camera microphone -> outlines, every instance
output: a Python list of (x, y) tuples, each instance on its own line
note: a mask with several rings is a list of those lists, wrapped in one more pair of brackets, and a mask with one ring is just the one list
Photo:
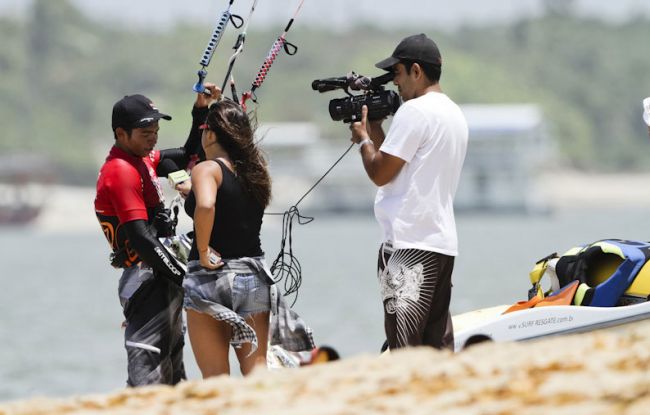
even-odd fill
[(312, 89), (321, 93), (338, 89), (344, 88), (348, 86), (348, 81), (347, 77), (339, 77), (335, 78), (317, 79), (312, 82)]

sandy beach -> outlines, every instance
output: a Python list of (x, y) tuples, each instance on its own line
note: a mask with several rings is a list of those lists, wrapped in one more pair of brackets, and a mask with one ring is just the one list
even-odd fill
[(638, 415), (647, 414), (650, 401), (650, 323), (646, 322), (619, 329), (524, 343), (480, 344), (456, 355), (425, 348), (413, 349), (394, 353), (388, 356), (361, 356), (337, 362), (296, 369), (287, 369), (274, 372), (258, 371), (246, 379), (219, 377), (203, 381), (189, 381), (175, 387), (157, 386), (118, 391), (110, 394), (78, 397), (63, 400), (37, 399), (0, 405), (0, 415), (64, 414), (69, 415), (113, 414), (168, 415), (193, 414), (334, 414), (347, 415), (370, 414), (449, 414), (476, 415), (540, 414)]

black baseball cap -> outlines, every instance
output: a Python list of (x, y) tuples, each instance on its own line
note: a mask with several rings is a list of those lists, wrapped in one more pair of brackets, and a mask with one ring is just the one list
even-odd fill
[(136, 128), (142, 128), (160, 119), (171, 120), (171, 116), (161, 113), (151, 100), (144, 96), (139, 94), (125, 96), (114, 104), (112, 115), (112, 128), (114, 132), (119, 127), (129, 130)]
[(442, 61), (440, 52), (435, 42), (422, 33), (404, 38), (397, 46), (391, 56), (377, 63), (375, 66), (380, 69), (387, 70), (391, 70), (391, 67), (402, 60), (409, 60), (437, 65), (441, 65)]

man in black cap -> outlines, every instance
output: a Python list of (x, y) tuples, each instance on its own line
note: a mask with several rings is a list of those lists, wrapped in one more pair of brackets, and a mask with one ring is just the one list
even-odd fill
[(370, 179), (379, 187), (375, 201), (375, 215), (383, 230), (383, 237), (378, 260), (378, 272), (384, 309), (385, 332), (390, 349), (409, 346), (428, 345), (438, 348), (453, 348), (453, 331), (449, 309), (451, 294), (451, 276), (455, 257), (458, 253), (453, 201), (465, 156), (468, 138), (468, 127), (460, 108), (442, 92), (439, 82), (442, 65), (442, 59), (437, 45), (423, 33), (402, 39), (391, 56), (376, 64), (378, 68), (394, 73), (394, 83), (405, 103), (396, 112), (388, 133), (384, 134), (380, 121), (367, 122), (367, 107), (362, 109), (362, 120), (351, 125), (352, 141), (359, 144), (364, 167)]
[[(184, 329), (182, 317), (184, 267), (163, 247), (158, 238), (173, 235), (176, 226), (164, 204), (164, 197), (157, 177), (187, 168), (192, 158), (199, 153), (201, 132), (199, 127), (205, 120), (208, 108), (208, 97), (199, 93), (192, 112), (193, 124), (184, 147), (158, 151), (154, 149), (158, 139), (159, 119), (171, 120), (171, 116), (161, 113), (149, 99), (142, 95), (126, 96), (114, 104), (112, 115), (112, 126), (115, 143), (99, 173), (95, 203), (95, 211), (103, 231), (112, 249), (111, 265), (123, 269), (118, 291), (125, 318), (125, 344), (128, 362), (128, 386), (154, 384), (175, 384), (186, 378), (183, 362)], [(221, 93), (213, 84), (205, 84), (215, 98)]]
[(650, 97), (643, 99), (643, 121), (648, 127), (648, 134), (650, 137)]

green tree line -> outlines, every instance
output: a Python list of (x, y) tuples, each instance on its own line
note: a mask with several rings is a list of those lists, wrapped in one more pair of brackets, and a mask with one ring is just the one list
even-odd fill
[[(99, 161), (98, 145), (112, 142), (110, 119), (112, 104), (123, 95), (137, 92), (150, 96), (162, 110), (174, 116), (174, 121), (162, 125), (160, 146), (180, 145), (185, 138), (198, 62), (213, 28), (184, 22), (164, 30), (128, 29), (95, 22), (79, 12), (66, 0), (35, 0), (27, 19), (0, 17), (0, 126), (0, 152), (44, 152), (62, 166), (64, 181), (88, 184), (94, 181)], [(639, 19), (613, 25), (572, 15), (570, 9), (554, 7), (543, 16), (498, 26), (464, 27), (448, 33), (422, 27), (440, 45), (444, 61), (442, 87), (458, 103), (538, 103), (543, 110), (566, 165), (589, 170), (645, 170), (650, 157), (647, 133), (641, 119), (641, 99), (650, 94), (650, 56), (646, 51), (648, 19)], [(279, 55), (258, 95), (257, 121), (316, 121), (329, 138), (346, 141), (349, 134), (345, 127), (330, 120), (327, 111), (328, 100), (344, 94), (318, 94), (310, 89), (312, 79), (343, 75), (353, 69), (368, 76), (379, 75), (373, 64), (390, 53), (399, 39), (413, 32), (413, 27), (388, 31), (380, 27), (362, 26), (338, 33), (295, 23), (288, 38), (300, 48), (296, 56)], [(245, 50), (238, 60), (234, 73), (240, 93), (249, 87), (272, 43), (283, 29), (257, 31), (250, 27)], [(209, 68), (208, 80), (221, 84), (237, 31), (229, 26)]]

